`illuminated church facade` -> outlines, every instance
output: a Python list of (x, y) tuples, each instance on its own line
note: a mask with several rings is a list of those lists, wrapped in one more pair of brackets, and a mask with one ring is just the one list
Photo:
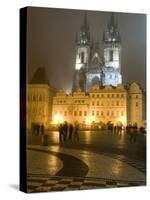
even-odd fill
[(83, 125), (87, 125), (96, 124), (100, 125), (110, 123), (115, 125), (120, 124), (124, 126), (136, 123), (139, 127), (144, 126), (145, 120), (145, 95), (139, 84), (134, 82), (130, 84), (122, 85), (121, 62), (121, 40), (117, 25), (115, 21), (114, 14), (112, 14), (107, 25), (107, 29), (103, 34), (103, 52), (101, 55), (99, 44), (98, 42), (93, 42), (90, 36), (90, 28), (85, 14), (84, 20), (80, 30), (80, 33), (76, 35), (76, 44), (75, 53), (76, 53), (74, 74), (73, 81), (72, 93), (68, 95), (62, 90), (54, 92), (52, 88), (44, 78), (40, 83), (38, 77), (36, 81), (32, 81), (28, 86), (28, 103), (27, 107), (28, 113), (28, 128), (31, 128), (32, 124), (35, 123), (44, 124), (46, 128), (53, 124), (58, 124), (66, 121), (70, 123), (78, 122)]
[(83, 91), (89, 92), (93, 85), (97, 85), (102, 86), (108, 85), (117, 86), (118, 84), (122, 84), (121, 65), (121, 42), (120, 35), (118, 29), (117, 24), (115, 21), (114, 14), (112, 14), (110, 18), (109, 22), (107, 25), (107, 30), (103, 32), (103, 58), (100, 52), (99, 43), (93, 41), (90, 36), (90, 30), (89, 23), (88, 25), (86, 14), (84, 17), (84, 21), (81, 27), (80, 32), (80, 33), (76, 35), (76, 58), (74, 76), (73, 87), (73, 91), (75, 91), (79, 88)]

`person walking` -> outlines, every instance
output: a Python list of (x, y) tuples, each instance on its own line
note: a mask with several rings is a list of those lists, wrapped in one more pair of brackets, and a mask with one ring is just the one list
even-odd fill
[(42, 123), (41, 128), (41, 135), (44, 135), (45, 129), (44, 125)]
[(137, 140), (138, 129), (136, 123), (133, 127), (134, 131), (132, 132), (134, 132), (133, 136), (133, 140), (135, 144)]
[(59, 141), (60, 143), (64, 140), (63, 136), (64, 138), (63, 126), (64, 125), (60, 124), (58, 129), (59, 131)]
[(71, 142), (72, 140), (73, 130), (74, 128), (72, 124), (70, 122), (69, 126), (68, 130), (69, 128), (68, 132), (69, 130), (69, 134), (68, 138)]
[(132, 143), (134, 136), (134, 129), (132, 125), (131, 125), (129, 129), (130, 141), (130, 143)]
[(64, 137), (64, 141), (68, 140), (67, 139), (68, 129), (68, 124), (66, 120), (63, 126)]

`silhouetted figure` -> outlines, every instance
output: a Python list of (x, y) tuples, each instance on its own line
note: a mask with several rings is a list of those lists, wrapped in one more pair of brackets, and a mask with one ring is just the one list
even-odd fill
[(114, 131), (114, 135), (116, 132), (117, 127), (115, 125), (113, 129)]
[(130, 139), (130, 143), (132, 143), (134, 138), (134, 127), (132, 126), (130, 126), (129, 131)]
[(41, 128), (41, 135), (44, 135), (45, 129), (44, 125), (42, 123)]
[(63, 138), (64, 136), (63, 126), (64, 125), (60, 124), (58, 129), (59, 131), (59, 141), (61, 142), (65, 139)]
[(74, 137), (74, 141), (75, 141), (79, 142), (79, 124), (76, 123), (74, 127), (74, 132), (73, 133)]
[(67, 137), (68, 129), (68, 122), (67, 124), (66, 120), (63, 126), (64, 137), (64, 141), (66, 141)]
[(71, 140), (72, 140), (73, 130), (74, 128), (72, 124), (70, 124), (69, 127), (69, 134), (68, 139)]
[(134, 143), (136, 143), (137, 139), (138, 129), (136, 123), (133, 127), (134, 131), (133, 138)]
[(40, 125), (38, 124), (36, 126), (37, 134), (39, 137), (40, 131)]

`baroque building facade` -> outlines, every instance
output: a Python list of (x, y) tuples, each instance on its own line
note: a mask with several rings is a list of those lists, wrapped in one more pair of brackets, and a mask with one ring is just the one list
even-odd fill
[(121, 125), (125, 126), (128, 124), (135, 124), (135, 123), (139, 126), (143, 126), (144, 122), (143, 107), (142, 109), (143, 103), (143, 95), (142, 90), (137, 83), (133, 83), (127, 86), (119, 85), (116, 87), (110, 85), (108, 86), (104, 86), (94, 85), (88, 94), (84, 92), (79, 89), (71, 95), (67, 95), (63, 90), (57, 92), (55, 97), (53, 97), (53, 107), (52, 114), (53, 118), (52, 119), (54, 124), (62, 123), (66, 121), (70, 123), (74, 123), (76, 121), (84, 125), (98, 124), (99, 125), (110, 123), (117, 125)]

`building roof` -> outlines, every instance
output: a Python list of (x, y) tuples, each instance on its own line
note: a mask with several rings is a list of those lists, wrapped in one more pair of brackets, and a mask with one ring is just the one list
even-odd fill
[(34, 74), (31, 80), (30, 79), (30, 84), (45, 84), (50, 85), (47, 77), (46, 71), (44, 67), (40, 67), (42, 68), (38, 68)]

